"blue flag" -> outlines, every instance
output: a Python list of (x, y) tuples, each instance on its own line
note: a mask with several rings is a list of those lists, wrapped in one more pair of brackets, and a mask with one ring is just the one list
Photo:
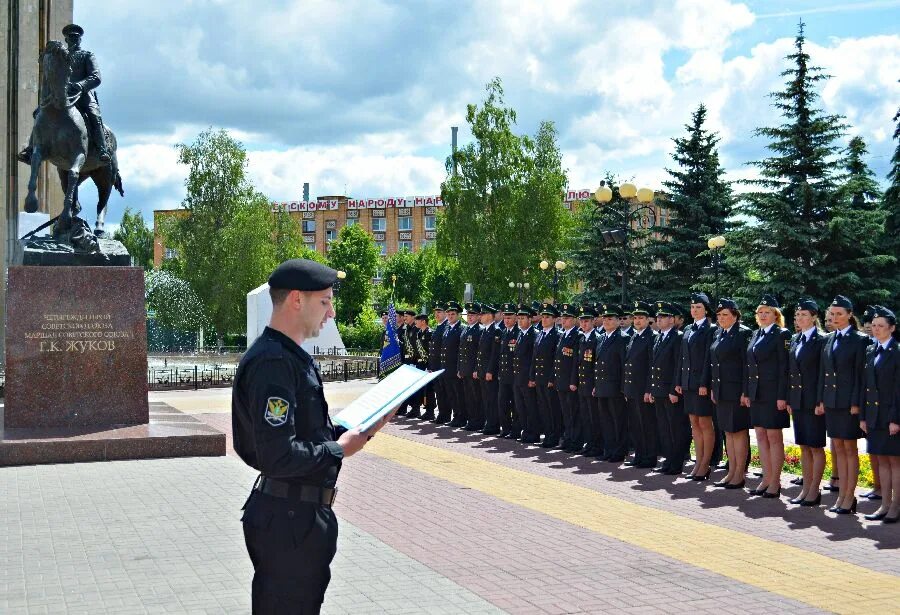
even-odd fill
[(401, 363), (401, 352), (396, 333), (396, 321), (397, 315), (392, 301), (389, 305), (389, 312), (380, 360), (381, 362), (381, 373), (385, 374), (399, 366)]

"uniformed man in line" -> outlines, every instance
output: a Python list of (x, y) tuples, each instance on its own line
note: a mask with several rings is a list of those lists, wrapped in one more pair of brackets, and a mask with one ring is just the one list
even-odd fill
[[(412, 359), (412, 352), (408, 333), (411, 326), (407, 324), (406, 310), (402, 308), (396, 311), (397, 317), (397, 327), (395, 332), (400, 350), (401, 364), (411, 364), (415, 362)], [(400, 405), (397, 416), (406, 416), (408, 409), (408, 400), (406, 400)]]
[(482, 331), (476, 353), (476, 368), (474, 377), (481, 389), (482, 415), (485, 423), (481, 426), (481, 431), (486, 435), (499, 435), (501, 431), (498, 408), (498, 384), (496, 366), (492, 365), (494, 355), (499, 347), (502, 331), (496, 324), (495, 315), (498, 311), (492, 304), (483, 304), (481, 318)]
[[(434, 317), (437, 324), (435, 329), (431, 336), (431, 340), (428, 349), (428, 371), (435, 371), (442, 369), (441, 358), (441, 353), (444, 335), (447, 325), (447, 321), (443, 303), (437, 302), (434, 307)], [(440, 377), (432, 381), (429, 386), (433, 387), (434, 395), (439, 413), (441, 408), (446, 408), (448, 405), (447, 395), (444, 389), (444, 379)], [(434, 412), (429, 414), (426, 408), (424, 419), (434, 422), (436, 419)]]
[(593, 322), (594, 328), (598, 337), (602, 333), (603, 329), (603, 319), (602, 315), (603, 309), (603, 302), (596, 302), (591, 305), (596, 315)]
[[(429, 326), (427, 314), (423, 313), (416, 316), (414, 320), (416, 331), (416, 339), (415, 343), (416, 349), (416, 367), (421, 370), (427, 371), (429, 366), (429, 351), (433, 333)], [(435, 393), (431, 383), (417, 393), (420, 405), (424, 405), (425, 411), (424, 415), (418, 416), (418, 407), (414, 406), (416, 410), (415, 418), (422, 418), (428, 420), (434, 416), (434, 412), (436, 405)]]
[(320, 374), (314, 360), (300, 345), (307, 339), (317, 336), (328, 319), (333, 318), (332, 287), (337, 279), (337, 271), (313, 261), (296, 259), (281, 263), (268, 279), (273, 308), (269, 325), (242, 357), (235, 376), (232, 398), (233, 448), (240, 458), (260, 474), (245, 505), (242, 520), (246, 546), (253, 565), (252, 613), (319, 613), (330, 578), (330, 564), (336, 552), (338, 524), (331, 507), (336, 496), (336, 483), (343, 459), (356, 453), (393, 415), (389, 414), (367, 432), (334, 427), (329, 417)]
[(559, 399), (562, 420), (561, 437), (561, 448), (568, 453), (580, 453), (584, 445), (581, 418), (578, 405), (577, 387), (571, 386), (577, 372), (576, 358), (580, 333), (577, 323), (578, 311), (575, 305), (564, 302), (560, 307), (560, 315), (562, 326), (558, 339), (554, 359), (554, 383)]
[(534, 310), (526, 304), (519, 304), (517, 311), (517, 322), (519, 329), (513, 360), (515, 406), (521, 432), (520, 442), (534, 444), (540, 442), (540, 436), (543, 432), (538, 408), (537, 393), (535, 384), (531, 378), (532, 364), (534, 353), (534, 344), (539, 331), (532, 324)]
[(462, 412), (449, 424), (453, 427), (459, 427), (471, 431), (483, 430), (484, 424), (483, 406), (481, 400), (481, 387), (475, 378), (477, 353), (478, 346), (483, 331), (480, 322), (482, 307), (480, 303), (470, 302), (465, 305), (466, 311), (467, 328), (461, 338), (457, 371), (462, 382), (465, 398), (465, 405)]
[(674, 302), (672, 305), (674, 311), (673, 318), (674, 322), (674, 326), (680, 331), (684, 332), (686, 328), (685, 322), (685, 318), (688, 313), (684, 308)]
[(446, 306), (447, 326), (444, 331), (441, 349), (441, 361), (442, 367), (445, 371), (442, 376), (444, 389), (447, 400), (447, 408), (439, 407), (439, 412), (435, 423), (444, 424), (451, 422), (451, 413), (453, 418), (465, 416), (465, 395), (463, 389), (463, 382), (458, 372), (458, 364), (462, 334), (466, 328), (459, 320), (459, 315), (462, 310), (458, 302), (454, 301), (449, 301)]
[(522, 425), (515, 407), (515, 384), (514, 359), (520, 331), (516, 321), (517, 306), (512, 303), (504, 303), (501, 307), (503, 329), (490, 363), (489, 372), (496, 375), (498, 386), (497, 409), (499, 416), (500, 432), (501, 438), (518, 439), (522, 436)]
[(651, 352), (656, 340), (656, 334), (649, 326), (648, 318), (652, 308), (649, 303), (642, 301), (635, 301), (631, 313), (634, 332), (626, 348), (623, 372), (623, 389), (626, 405), (630, 435), (635, 449), (634, 459), (625, 461), (625, 465), (631, 465), (638, 468), (655, 469), (658, 457), (658, 429), (654, 407), (645, 400), (649, 380)]
[(542, 303), (538, 301), (533, 301), (531, 304), (531, 308), (532, 312), (531, 317), (531, 324), (537, 334), (542, 328), (542, 317), (540, 313), (542, 307)]
[(597, 399), (593, 395), (595, 376), (594, 356), (596, 349), (597, 334), (593, 323), (597, 313), (590, 304), (580, 306), (579, 313), (580, 334), (576, 354), (576, 367), (573, 371), (570, 389), (575, 391), (578, 399), (578, 410), (580, 417), (585, 444), (580, 453), (588, 457), (597, 457), (603, 455), (603, 446), (601, 424), (597, 403)]
[(666, 302), (656, 302), (656, 321), (660, 330), (651, 351), (650, 370), (645, 401), (652, 403), (655, 408), (659, 435), (660, 453), (663, 458), (662, 463), (654, 470), (667, 475), (681, 475), (689, 451), (691, 437), (689, 420), (682, 406), (681, 401), (675, 390), (675, 376), (678, 372), (678, 362), (680, 361), (682, 332), (675, 326), (674, 315), (676, 309), (673, 304)]
[(545, 302), (541, 304), (542, 327), (538, 333), (535, 342), (532, 369), (531, 381), (535, 383), (537, 390), (538, 407), (544, 432), (544, 438), (540, 445), (544, 448), (553, 448), (558, 445), (562, 426), (562, 416), (558, 396), (555, 390), (554, 375), (554, 360), (559, 334), (555, 324), (558, 313), (557, 309), (553, 304)]
[(633, 318), (630, 307), (624, 303), (619, 306), (622, 315), (619, 320), (619, 325), (621, 330), (626, 333), (629, 337), (634, 335), (635, 331), (635, 328), (633, 324)]
[(620, 310), (617, 304), (604, 304), (602, 313), (603, 331), (598, 337), (595, 355), (595, 384), (594, 394), (598, 399), (598, 403), (604, 439), (604, 453), (599, 459), (616, 463), (624, 462), (627, 451), (627, 418), (622, 390), (622, 375), (625, 351), (629, 338), (619, 327)]
[[(410, 309), (402, 309), (397, 313), (402, 316), (403, 326), (402, 362), (404, 364), (415, 366), (419, 360), (416, 342), (418, 335), (418, 330), (415, 324), (415, 312)], [(401, 403), (398, 415), (402, 416), (407, 415), (419, 418), (421, 411), (419, 392), (415, 394)]]

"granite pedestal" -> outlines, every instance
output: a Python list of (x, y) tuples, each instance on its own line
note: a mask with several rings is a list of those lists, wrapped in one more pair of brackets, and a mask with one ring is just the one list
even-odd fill
[(225, 438), (210, 429), (198, 428), (196, 421), (151, 421), (148, 404), (146, 316), (143, 269), (135, 267), (43, 266), (9, 267), (7, 292), (5, 418), (0, 446), (0, 465), (73, 461), (129, 458), (225, 454)]

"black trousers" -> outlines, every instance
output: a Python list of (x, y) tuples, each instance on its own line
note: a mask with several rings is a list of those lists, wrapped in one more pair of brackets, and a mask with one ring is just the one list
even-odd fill
[(447, 408), (440, 408), (439, 418), (448, 420), (458, 415), (465, 403), (462, 380), (458, 378), (454, 372), (445, 372), (443, 378), (443, 384), (447, 401)]
[(498, 404), (499, 384), (495, 376), (491, 381), (487, 381), (482, 378), (477, 381), (481, 387), (481, 418), (483, 418), (483, 427), (485, 431), (500, 431), (500, 419), (498, 409)]
[(522, 430), (522, 438), (526, 440), (537, 440), (543, 432), (538, 408), (537, 389), (526, 385), (515, 385), (514, 389), (516, 413)]
[(680, 401), (674, 405), (667, 395), (654, 396), (660, 444), (660, 454), (665, 458), (663, 465), (666, 469), (681, 470), (689, 457), (690, 445), (692, 438), (689, 419)]
[(517, 438), (521, 436), (522, 426), (516, 408), (516, 395), (514, 383), (508, 382), (499, 382), (498, 387), (497, 406), (499, 417), (499, 426), (502, 434), (512, 434)]
[(561, 421), (562, 425), (561, 429), (562, 439), (565, 444), (572, 447), (583, 445), (583, 439), (581, 427), (580, 415), (578, 407), (578, 393), (571, 391), (566, 385), (565, 388), (558, 386), (557, 391), (559, 398), (561, 413)]
[(626, 400), (630, 436), (635, 448), (635, 463), (655, 465), (659, 454), (658, 447), (658, 430), (656, 414), (654, 405), (645, 403), (642, 398), (630, 398)]
[(442, 410), (440, 409), (447, 407), (447, 401), (444, 389), (444, 381), (443, 377), (439, 377), (431, 382), (430, 386), (432, 387), (433, 397), (435, 404), (432, 408), (430, 415), (426, 405), (426, 417), (431, 418), (433, 417), (435, 405), (439, 415)]
[(602, 426), (598, 405), (598, 399), (592, 395), (590, 391), (584, 392), (579, 390), (578, 395), (579, 410), (584, 438), (589, 447), (600, 453), (604, 448)]
[(549, 388), (548, 384), (537, 384), (538, 400), (538, 408), (544, 433), (546, 439), (553, 442), (558, 442), (560, 435), (561, 425), (562, 419), (559, 398), (554, 388)]
[(254, 570), (252, 585), (252, 613), (257, 614), (283, 613), (318, 614), (331, 577), (330, 566), (337, 549), (338, 522), (331, 508), (310, 503), (276, 498), (253, 490), (245, 505), (242, 519), (245, 542)]
[(604, 444), (604, 455), (617, 460), (623, 460), (627, 452), (627, 417), (624, 399), (621, 395), (613, 397), (598, 397), (598, 405)]
[[(465, 389), (465, 410), (459, 414), (459, 422), (464, 422), (468, 425), (472, 425), (478, 428), (483, 427), (484, 421), (483, 408), (481, 398), (481, 390), (480, 381), (475, 380), (469, 375), (464, 374), (462, 381)], [(454, 420), (458, 420), (455, 415)]]

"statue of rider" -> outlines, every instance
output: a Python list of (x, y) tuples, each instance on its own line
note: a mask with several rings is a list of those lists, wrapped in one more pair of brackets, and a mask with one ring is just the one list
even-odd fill
[[(93, 53), (81, 48), (81, 41), (84, 31), (82, 27), (75, 24), (69, 24), (62, 29), (68, 49), (71, 69), (68, 93), (70, 97), (78, 96), (75, 106), (85, 117), (90, 141), (94, 143), (101, 161), (105, 163), (110, 161), (100, 109), (95, 90), (101, 83), (99, 66)], [(28, 165), (31, 159), (32, 148), (30, 143), (17, 157)]]

